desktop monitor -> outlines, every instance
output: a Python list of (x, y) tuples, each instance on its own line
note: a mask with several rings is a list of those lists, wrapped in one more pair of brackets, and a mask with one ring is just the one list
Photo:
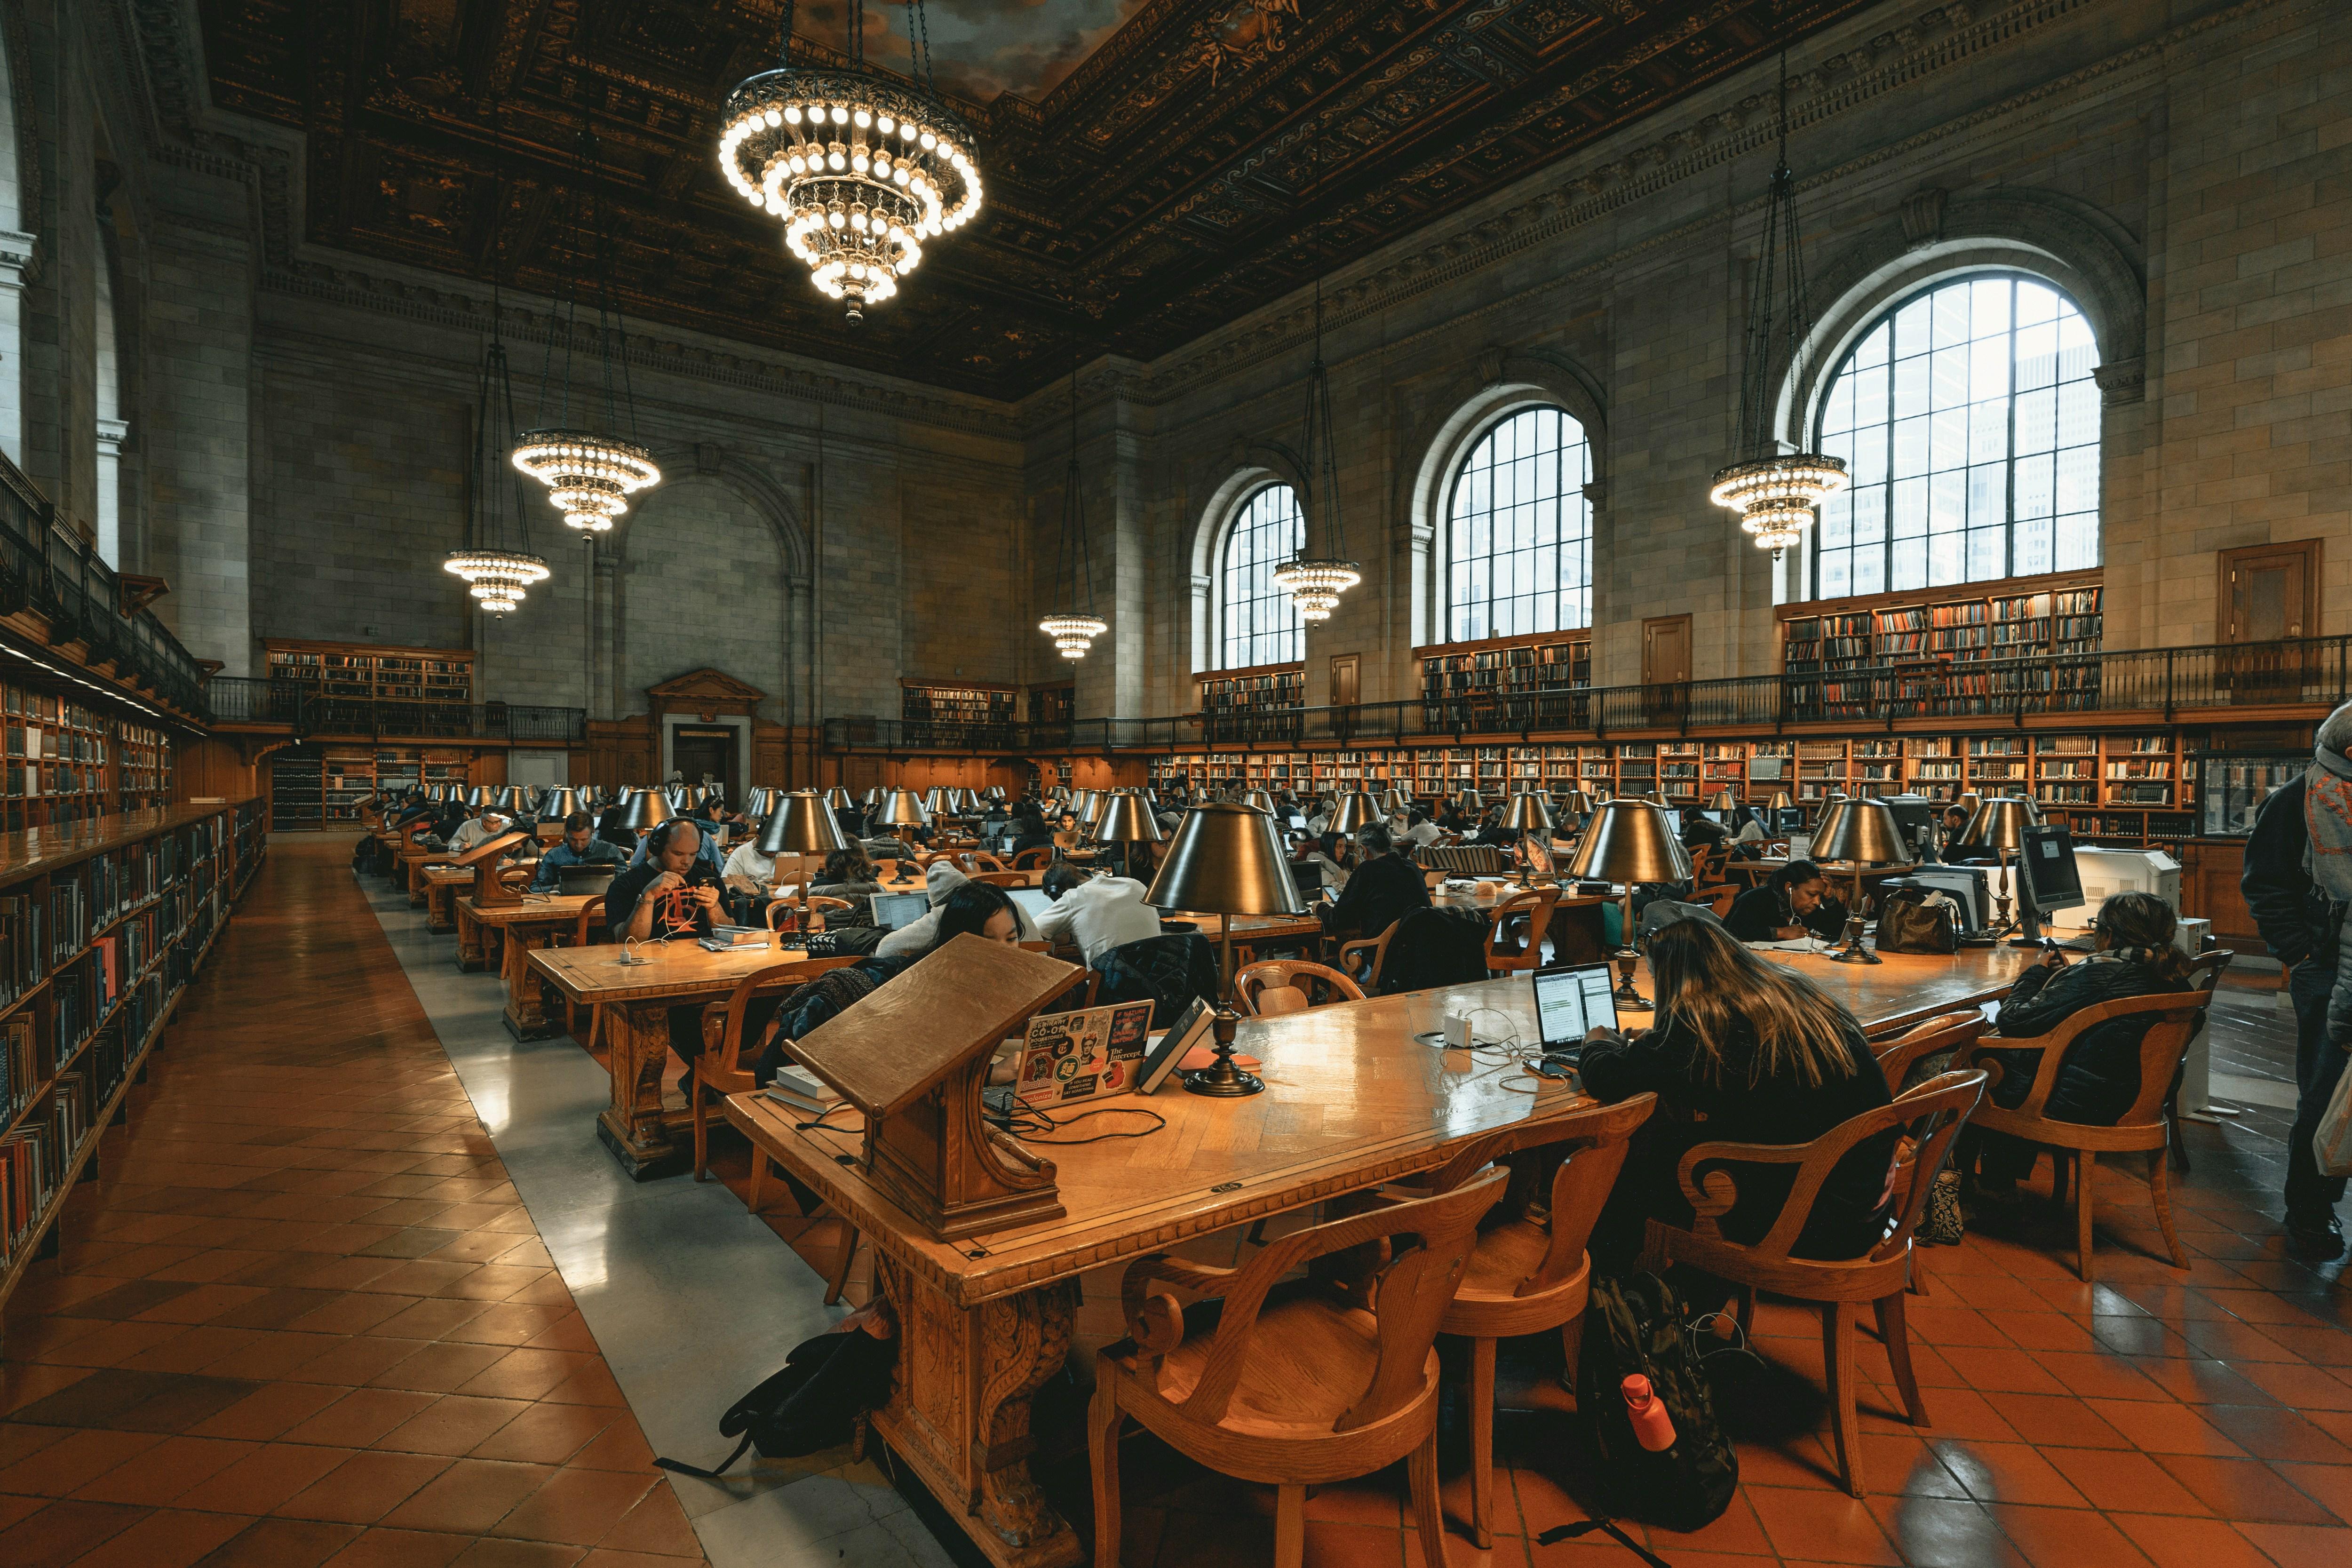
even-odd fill
[(1988, 885), (1988, 871), (1985, 868), (1931, 865), (1916, 868), (1908, 874), (1907, 881), (1950, 896), (1963, 911), (1966, 935), (1979, 932), (1987, 928), (1991, 909)]
[(1909, 794), (1900, 794), (1879, 797), (1894, 815), (1905, 843), (1916, 851), (1922, 841), (1922, 834), (1928, 835), (1927, 842), (1932, 843), (1936, 815), (1935, 804), (1924, 796)]
[(1782, 837), (1805, 831), (1806, 815), (1802, 807), (1790, 806), (1780, 809), (1775, 815), (1777, 819), (1772, 825), (1774, 831)]
[(875, 894), (871, 900), (873, 919), (877, 926), (892, 931), (901, 929), (919, 919), (929, 910), (928, 892)]
[(2044, 917), (2056, 910), (2082, 906), (2085, 900), (2070, 830), (2062, 826), (2042, 825), (2026, 828), (2018, 854), (2017, 867), (2026, 903), (2036, 915)]
[(1027, 917), (1031, 924), (1034, 924), (1053, 904), (1054, 899), (1043, 888), (1013, 888), (1007, 890), (1013, 901)]

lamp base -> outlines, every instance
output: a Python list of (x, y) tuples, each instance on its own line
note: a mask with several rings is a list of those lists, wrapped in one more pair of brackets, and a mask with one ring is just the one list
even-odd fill
[(1213, 1017), (1215, 1059), (1211, 1067), (1183, 1073), (1187, 1092), (1206, 1097), (1238, 1098), (1262, 1093), (1266, 1086), (1259, 1077), (1239, 1070), (1235, 1064), (1234, 1042), (1239, 1017), (1228, 1008), (1221, 1007)]
[(1612, 1000), (1619, 1010), (1654, 1010), (1653, 1003), (1641, 995), (1633, 982), (1634, 970), (1638, 962), (1638, 953), (1626, 948), (1613, 956), (1620, 973), (1620, 983), (1612, 994)]
[(1863, 923), (1859, 918), (1849, 918), (1844, 935), (1845, 947), (1831, 956), (1833, 963), (1877, 965), (1884, 962), (1878, 955), (1863, 946)]

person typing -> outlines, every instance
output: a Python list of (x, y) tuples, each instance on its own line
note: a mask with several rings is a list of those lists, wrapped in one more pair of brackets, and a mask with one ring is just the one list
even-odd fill
[(529, 890), (544, 893), (555, 891), (560, 885), (560, 872), (564, 867), (584, 865), (624, 866), (625, 858), (618, 847), (594, 836), (595, 820), (586, 812), (575, 811), (565, 818), (563, 837), (541, 856)]

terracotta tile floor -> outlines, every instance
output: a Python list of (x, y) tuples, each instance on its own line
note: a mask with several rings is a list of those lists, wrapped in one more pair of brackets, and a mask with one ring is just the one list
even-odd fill
[(70, 1200), (58, 1262), (34, 1267), (0, 1323), (0, 1564), (312, 1568), (313, 1564), (607, 1568), (704, 1561), (699, 1547), (405, 980), (339, 856), (273, 854), (131, 1098), (131, 1128), (106, 1135), (100, 1177)]

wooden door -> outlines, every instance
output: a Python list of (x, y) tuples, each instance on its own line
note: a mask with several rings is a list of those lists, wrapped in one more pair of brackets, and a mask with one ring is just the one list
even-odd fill
[(1687, 704), (1687, 684), (1691, 678), (1691, 616), (1646, 618), (1643, 625), (1643, 678), (1645, 713), (1650, 723), (1662, 725), (1680, 722)]
[(1360, 700), (1360, 654), (1331, 656), (1329, 666), (1330, 679), (1328, 702), (1333, 710), (1331, 716), (1334, 737), (1342, 741), (1351, 738), (1355, 726), (1355, 709)]
[(2221, 552), (2218, 557), (2218, 639), (2228, 647), (2215, 673), (2236, 703), (2292, 703), (2303, 700), (2305, 683), (2316, 673), (2312, 649), (2297, 641), (2315, 637), (2321, 541), (2314, 539)]

